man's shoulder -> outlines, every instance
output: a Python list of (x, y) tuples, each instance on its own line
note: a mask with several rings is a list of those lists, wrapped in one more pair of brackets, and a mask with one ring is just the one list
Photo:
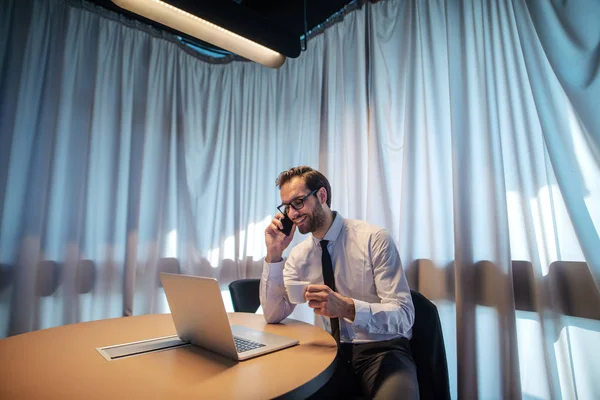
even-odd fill
[(384, 228), (374, 224), (372, 224), (362, 220), (357, 220), (345, 218), (344, 220), (344, 224), (347, 231), (353, 231), (358, 233), (371, 234), (375, 234), (380, 232), (384, 232), (385, 230)]
[(394, 241), (390, 233), (383, 227), (361, 220), (345, 219), (345, 234), (348, 240), (355, 240), (359, 242), (365, 242), (371, 245), (382, 245), (386, 243), (393, 243)]

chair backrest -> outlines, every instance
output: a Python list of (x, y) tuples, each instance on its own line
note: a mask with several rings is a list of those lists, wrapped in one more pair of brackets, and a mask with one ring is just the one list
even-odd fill
[(39, 261), (38, 265), (36, 287), (37, 295), (41, 297), (52, 296), (60, 285), (62, 276), (62, 266), (55, 261), (47, 260)]
[(556, 300), (552, 304), (557, 307), (557, 311), (565, 315), (582, 318), (600, 320), (600, 292), (596, 285), (589, 266), (584, 262), (562, 261), (556, 261), (550, 264), (548, 273), (546, 276), (550, 296)]
[(77, 270), (76, 277), (76, 283), (77, 293), (81, 294), (85, 294), (91, 292), (94, 287), (96, 279), (96, 270), (94, 261), (90, 260), (80, 260)]
[(415, 319), (413, 327), (412, 338), (410, 342), (412, 354), (417, 368), (417, 376), (419, 385), (420, 399), (450, 399), (450, 390), (446, 355), (441, 324), (436, 306), (423, 295), (411, 289), (412, 298), (415, 309)]
[(233, 308), (235, 312), (240, 312), (255, 313), (258, 309), (260, 305), (259, 293), (260, 279), (242, 279), (231, 282), (229, 285), (229, 290), (231, 295)]
[(515, 307), (516, 310), (527, 311), (535, 311), (535, 305), (534, 301), (535, 297), (535, 277), (532, 263), (530, 261), (520, 260), (512, 260), (512, 277)]

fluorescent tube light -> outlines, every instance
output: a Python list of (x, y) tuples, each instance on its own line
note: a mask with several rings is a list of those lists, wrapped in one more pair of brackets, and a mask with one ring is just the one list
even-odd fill
[(285, 61), (285, 56), (260, 44), (187, 12), (160, 0), (110, 0), (120, 7), (174, 29), (207, 42), (253, 61), (272, 68), (279, 68)]

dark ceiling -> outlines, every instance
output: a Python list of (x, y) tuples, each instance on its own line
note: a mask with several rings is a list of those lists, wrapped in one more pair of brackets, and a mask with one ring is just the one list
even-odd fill
[[(275, 50), (289, 57), (297, 57), (301, 51), (300, 38), (305, 34), (304, 13), (305, 0), (163, 0), (169, 4), (205, 19)], [(309, 32), (348, 5), (354, 0), (306, 0), (306, 30)], [(198, 46), (210, 50), (212, 46), (175, 30), (122, 9), (109, 0), (91, 0), (98, 5), (121, 14), (129, 18), (143, 21), (160, 29), (173, 33)]]

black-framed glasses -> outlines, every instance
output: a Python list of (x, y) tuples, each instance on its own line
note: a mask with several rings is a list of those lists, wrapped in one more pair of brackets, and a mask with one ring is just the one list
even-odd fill
[(285, 215), (287, 215), (290, 206), (296, 210), (297, 211), (298, 211), (304, 207), (304, 203), (306, 199), (317, 192), (320, 188), (319, 188), (312, 191), (305, 196), (301, 198), (299, 198), (292, 200), (289, 204), (283, 203), (277, 207), (278, 210)]

